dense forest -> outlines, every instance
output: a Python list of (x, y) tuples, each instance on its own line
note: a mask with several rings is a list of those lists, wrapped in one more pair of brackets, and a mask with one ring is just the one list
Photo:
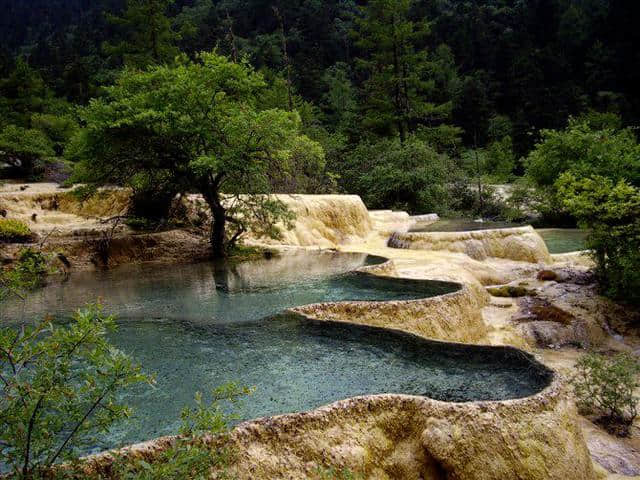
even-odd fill
[[(503, 182), (523, 173), (522, 159), (540, 138), (540, 129), (565, 127), (569, 116), (593, 110), (619, 113), (625, 125), (636, 125), (640, 110), (638, 44), (640, 34), (632, 21), (640, 12), (640, 5), (622, 0), (478, 0), (470, 1), (436, 0), (355, 2), (350, 0), (249, 1), (181, 0), (19, 1), (3, 0), (0, 24), (1, 122), (33, 127), (33, 114), (65, 112), (70, 104), (85, 104), (111, 82), (123, 66), (137, 67), (170, 62), (181, 52), (187, 55), (213, 50), (236, 59), (246, 58), (272, 85), (271, 103), (300, 110), (307, 132), (325, 146), (329, 170), (338, 174), (340, 187), (362, 192), (373, 186), (361, 163), (369, 144), (398, 137), (402, 141), (416, 137), (465, 164), (466, 149), (483, 149), (485, 171)], [(389, 200), (412, 208), (429, 207), (414, 199), (368, 199), (378, 204)], [(378, 153), (387, 150), (389, 156), (404, 156), (387, 142), (375, 148)]]

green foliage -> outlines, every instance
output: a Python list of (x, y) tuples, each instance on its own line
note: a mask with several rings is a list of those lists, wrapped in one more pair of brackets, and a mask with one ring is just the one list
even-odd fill
[(324, 73), (322, 79), (325, 86), (326, 90), (322, 98), (322, 105), (326, 116), (328, 127), (335, 131), (346, 131), (355, 127), (354, 122), (356, 121), (357, 109), (357, 93), (355, 88), (350, 79), (350, 67), (345, 63), (339, 62), (327, 69)]
[(11, 219), (0, 218), (0, 243), (5, 242), (7, 243), (12, 242), (20, 242), (29, 240), (32, 235), (30, 228), (22, 221)]
[(31, 113), (42, 111), (47, 93), (45, 84), (40, 73), (29, 65), (23, 57), (17, 57), (14, 68), (8, 76), (0, 79), (0, 128), (13, 123), (20, 127), (28, 128)]
[(505, 135), (501, 140), (497, 140), (491, 143), (486, 149), (484, 157), (484, 173), (490, 176), (493, 181), (499, 183), (506, 183), (513, 179), (513, 175), (516, 164), (511, 137)]
[(616, 181), (625, 179), (635, 185), (640, 185), (640, 147), (633, 131), (629, 129), (617, 130), (609, 127), (602, 129), (594, 129), (587, 121), (571, 119), (567, 128), (561, 131), (547, 130), (542, 131), (542, 141), (536, 145), (527, 160), (527, 174), (537, 186), (551, 187), (562, 173), (569, 172), (578, 177), (586, 177), (592, 175), (599, 175)]
[(55, 269), (51, 266), (49, 257), (41, 252), (31, 248), (27, 248), (20, 251), (16, 264), (10, 269), (0, 273), (0, 300), (13, 294), (23, 297), (28, 292), (36, 289), (45, 285), (47, 275), (55, 272)]
[(172, 29), (171, 21), (166, 15), (169, 7), (173, 4), (175, 0), (126, 0), (126, 8), (121, 17), (111, 14), (107, 14), (107, 20), (119, 29), (122, 40), (117, 43), (104, 42), (103, 48), (107, 54), (121, 58), (126, 66), (136, 68), (143, 68), (149, 65), (154, 65), (172, 62), (179, 52), (175, 44), (179, 38), (179, 34)]
[(463, 130), (459, 127), (445, 124), (441, 124), (436, 127), (422, 127), (418, 128), (415, 135), (440, 153), (445, 153), (453, 157), (458, 156), (462, 146), (462, 138)]
[(576, 365), (577, 374), (573, 379), (573, 384), (578, 403), (583, 411), (600, 415), (600, 420), (610, 431), (626, 436), (629, 432), (629, 427), (637, 415), (638, 398), (634, 395), (634, 391), (639, 387), (640, 363), (636, 357), (628, 353), (620, 353), (613, 356), (606, 356), (592, 353), (581, 356)]
[(316, 167), (323, 162), (321, 148), (300, 134), (301, 122), (298, 114), (277, 109), (257, 110), (258, 93), (265, 87), (264, 79), (244, 63), (234, 63), (215, 53), (202, 53), (195, 62), (183, 59), (176, 66), (157, 66), (144, 71), (125, 70), (114, 86), (106, 88), (104, 97), (93, 101), (81, 114), (88, 125), (76, 141), (81, 145), (75, 149), (81, 159), (76, 176), (78, 180), (92, 182), (113, 182), (128, 185), (141, 175), (165, 176), (177, 192), (195, 190), (202, 193), (212, 212), (211, 242), (214, 256), (224, 257), (229, 249), (248, 229), (268, 235), (277, 235), (276, 222), (290, 218), (284, 204), (263, 195), (271, 191), (271, 178), (280, 178), (293, 173), (297, 158)]
[(234, 452), (223, 444), (231, 422), (237, 419), (236, 415), (227, 411), (236, 409), (242, 397), (252, 393), (251, 389), (231, 383), (217, 388), (212, 392), (210, 404), (205, 403), (201, 394), (197, 392), (194, 407), (185, 407), (181, 413), (182, 423), (179, 436), (171, 447), (159, 453), (157, 457), (150, 461), (138, 459), (122, 458), (115, 465), (115, 476), (122, 480), (176, 480), (180, 479), (203, 480), (210, 478), (212, 469), (216, 472), (216, 478), (228, 479), (227, 470), (233, 459)]
[(79, 127), (75, 120), (69, 115), (39, 114), (34, 114), (31, 118), (31, 123), (34, 128), (43, 132), (55, 146), (59, 153), (62, 153), (66, 144), (73, 138)]
[[(262, 69), (259, 73), (263, 76), (264, 86), (259, 90), (256, 105), (259, 110), (268, 110), (272, 109), (287, 110), (295, 110), (300, 116), (302, 124), (306, 126), (315, 123), (319, 113), (317, 107), (297, 94), (293, 88), (288, 86), (286, 78), (268, 69)], [(291, 109), (289, 105), (289, 95), (291, 95)]]
[(46, 320), (33, 327), (3, 327), (0, 331), (0, 373), (2, 377), (2, 392), (0, 396), (0, 455), (16, 478), (31, 478), (43, 474), (59, 461), (77, 458), (78, 448), (92, 444), (93, 436), (107, 430), (117, 421), (128, 417), (130, 412), (118, 399), (119, 392), (132, 385), (150, 380), (130, 358), (110, 345), (105, 336), (116, 327), (113, 317), (106, 316), (98, 304), (75, 313), (72, 324), (65, 326), (57, 326)]
[(0, 160), (5, 162), (17, 169), (24, 175), (30, 176), (33, 172), (35, 161), (54, 155), (54, 151), (50, 142), (46, 135), (41, 131), (36, 129), (28, 129), (13, 125), (9, 125), (0, 130)]
[[(426, 48), (420, 48), (429, 32), (429, 25), (425, 19), (414, 23), (410, 18), (410, 12), (413, 2), (409, 0), (372, 0), (361, 8), (360, 15), (356, 20), (355, 43), (362, 54), (357, 62), (358, 70), (362, 72), (366, 79), (363, 85), (362, 121), (365, 127), (381, 135), (399, 134), (402, 143), (416, 125), (446, 118), (450, 114), (451, 104), (446, 101), (438, 103), (431, 101), (436, 85), (431, 64)], [(442, 66), (437, 71), (442, 73)]]
[[(544, 223), (570, 226), (576, 217), (567, 210), (563, 197), (559, 190), (557, 181), (565, 172), (577, 178), (585, 178), (596, 175), (617, 182), (624, 179), (635, 185), (640, 185), (640, 147), (632, 129), (616, 130), (608, 126), (615, 118), (592, 114), (578, 119), (570, 119), (568, 128), (560, 131), (546, 130), (542, 132), (542, 140), (526, 158), (527, 178), (536, 189), (534, 206), (542, 216)], [(606, 128), (597, 130), (591, 126), (597, 124)]]
[(349, 190), (361, 195), (369, 208), (387, 208), (404, 209), (415, 213), (442, 212), (448, 204), (448, 195), (446, 184), (451, 174), (451, 163), (446, 155), (440, 154), (415, 136), (410, 136), (403, 145), (396, 139), (384, 140), (374, 144), (364, 141), (357, 147), (346, 161), (346, 168), (343, 174), (349, 184)]
[(597, 272), (606, 294), (614, 298), (633, 303), (640, 303), (640, 190), (626, 182), (621, 180), (616, 183), (610, 179), (599, 176), (580, 178), (565, 172), (556, 183), (565, 208), (578, 219), (580, 225), (591, 230), (587, 239), (588, 248), (592, 249), (597, 265)]

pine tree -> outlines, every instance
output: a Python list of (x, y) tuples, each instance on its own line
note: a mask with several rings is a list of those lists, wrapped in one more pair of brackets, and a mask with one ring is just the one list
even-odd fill
[(358, 67), (365, 77), (362, 94), (363, 102), (363, 120), (365, 125), (378, 133), (399, 135), (403, 143), (408, 134), (421, 124), (427, 124), (446, 117), (450, 108), (448, 103), (436, 104), (428, 100), (433, 94), (435, 83), (429, 74), (431, 63), (424, 45), (424, 41), (429, 32), (429, 26), (427, 22), (414, 23), (410, 18), (412, 0), (371, 0), (366, 6), (361, 8), (361, 15), (356, 21), (355, 42), (362, 55), (358, 60)]
[(175, 45), (180, 36), (172, 28), (171, 20), (166, 15), (167, 10), (174, 0), (127, 0), (125, 11), (121, 17), (107, 14), (107, 20), (120, 29), (122, 40), (117, 43), (104, 43), (104, 50), (108, 54), (120, 57), (125, 65), (136, 68), (143, 68), (147, 66), (168, 63), (172, 62), (179, 51)]

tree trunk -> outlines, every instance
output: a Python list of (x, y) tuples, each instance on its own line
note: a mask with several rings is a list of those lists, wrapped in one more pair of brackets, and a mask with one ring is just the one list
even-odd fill
[(481, 218), (483, 217), (484, 209), (483, 191), (482, 190), (481, 168), (478, 154), (477, 137), (477, 132), (474, 128), (474, 152), (477, 174), (477, 184), (478, 192), (479, 208), (480, 212), (479, 213)]
[(217, 178), (202, 182), (200, 190), (211, 211), (212, 217), (210, 231), (210, 242), (212, 250), (212, 258), (223, 258), (227, 256), (226, 239), (226, 210), (221, 200), (219, 193), (217, 189), (224, 174), (218, 174)]
[(210, 235), (210, 241), (212, 249), (212, 258), (222, 258), (226, 257), (227, 251), (225, 243), (226, 238), (226, 213), (224, 207), (218, 203), (219, 204), (211, 206), (212, 214), (212, 221)]

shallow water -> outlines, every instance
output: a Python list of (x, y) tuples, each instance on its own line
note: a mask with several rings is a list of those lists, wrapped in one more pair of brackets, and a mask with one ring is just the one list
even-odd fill
[(584, 230), (574, 229), (541, 229), (537, 231), (542, 236), (551, 254), (555, 254), (566, 253), (583, 250), (587, 249), (586, 240), (588, 232)]
[(411, 280), (397, 280), (347, 272), (367, 263), (374, 263), (382, 260), (357, 254), (308, 254), (242, 264), (227, 268), (204, 264), (177, 266), (124, 268), (102, 273), (77, 275), (65, 283), (51, 286), (35, 294), (25, 310), (18, 303), (1, 305), (3, 316), (17, 322), (49, 310), (62, 320), (83, 303), (100, 295), (110, 311), (119, 314), (119, 329), (110, 339), (158, 377), (156, 388), (138, 388), (126, 395), (126, 401), (135, 409), (135, 418), (113, 429), (95, 451), (176, 432), (180, 410), (193, 402), (195, 392), (206, 393), (229, 380), (257, 389), (240, 410), (241, 419), (306, 410), (344, 398), (366, 394), (389, 393), (417, 394), (448, 401), (488, 400), (526, 397), (545, 387), (550, 375), (519, 352), (505, 349), (487, 349), (431, 342), (408, 335), (352, 325), (313, 322), (293, 314), (276, 314), (291, 306), (323, 301), (354, 300), (402, 300), (428, 297), (457, 290), (456, 284)]

